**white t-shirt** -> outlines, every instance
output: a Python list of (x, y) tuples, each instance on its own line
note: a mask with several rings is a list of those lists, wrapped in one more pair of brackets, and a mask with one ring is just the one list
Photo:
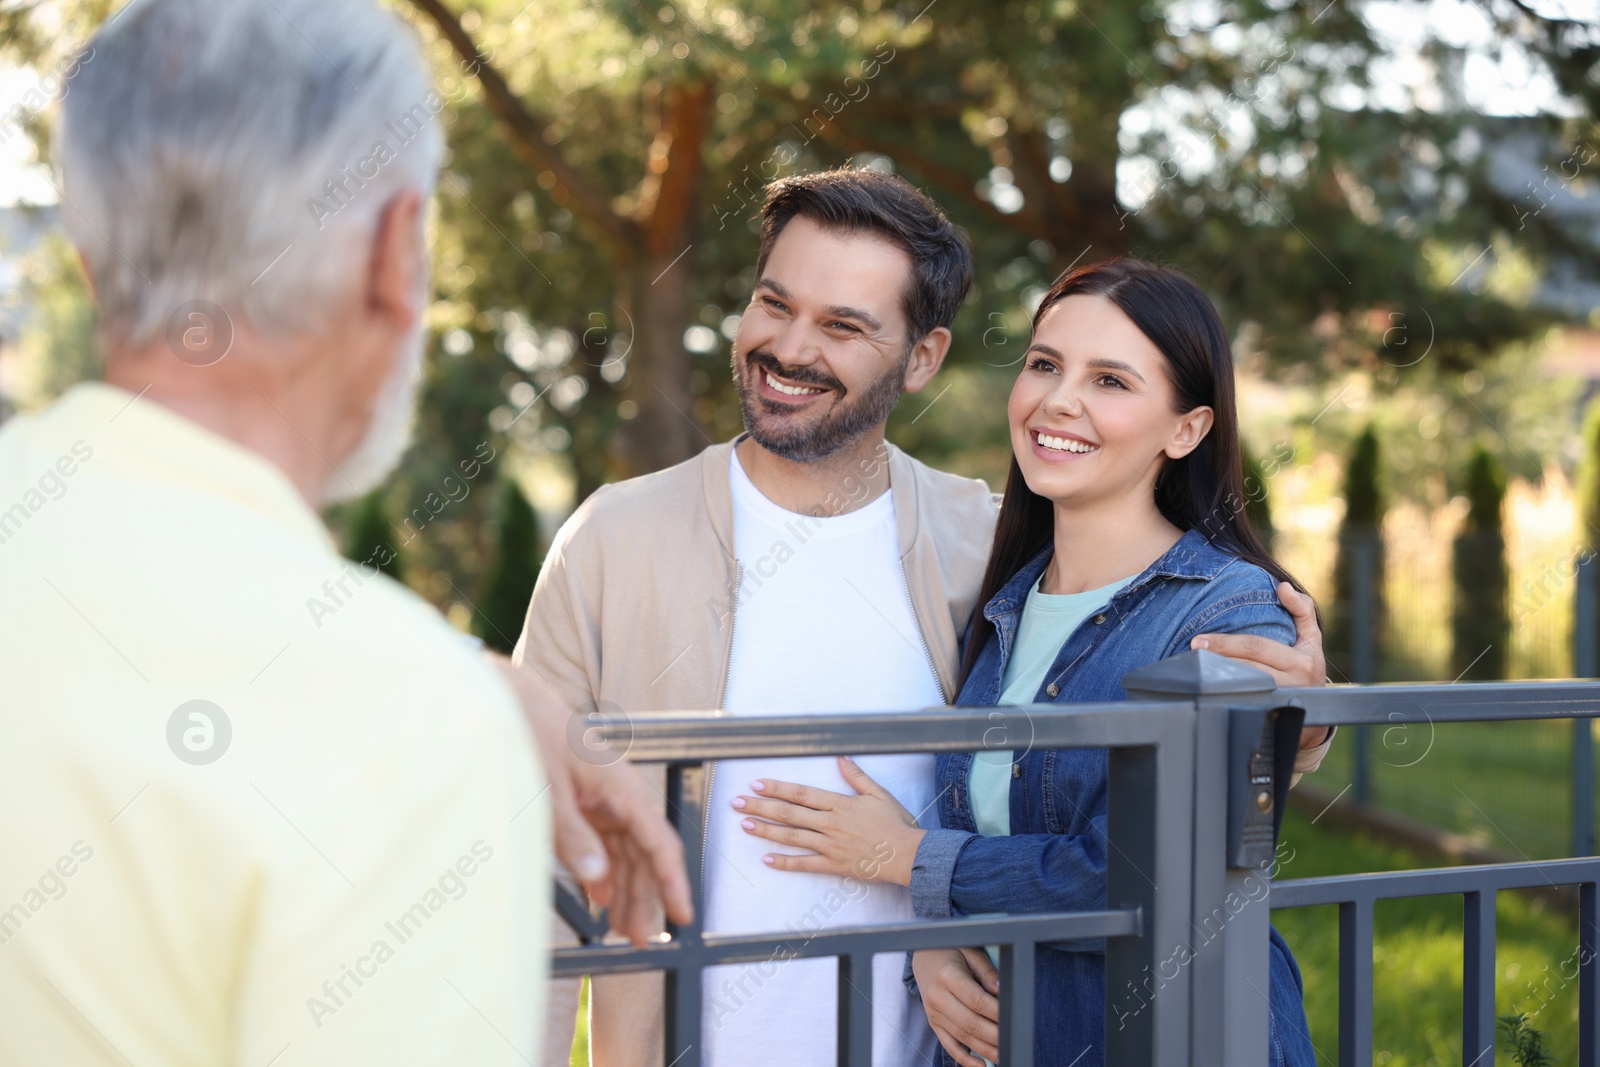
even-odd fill
[[(733, 715), (907, 711), (944, 705), (942, 695), (913, 614), (901, 567), (892, 497), (888, 492), (859, 510), (824, 519), (785, 510), (763, 496), (743, 471), (735, 453), (731, 465), (736, 551), (744, 570), (736, 609), (726, 711)], [(907, 888), (850, 878), (771, 870), (762, 861), (763, 854), (790, 850), (744, 832), (732, 799), (756, 795), (749, 784), (764, 776), (852, 794), (833, 757), (719, 761), (713, 775), (706, 853), (704, 929), (713, 933), (793, 932), (796, 945), (818, 930), (915, 919)], [(780, 1058), (786, 1067), (834, 1067), (837, 967), (834, 957), (788, 961), (778, 958), (707, 969), (703, 984), (703, 1062), (712, 1067), (743, 1067)], [(878, 954), (874, 964), (874, 1064), (883, 1067), (935, 1063), (936, 1043), (919, 1002), (909, 997), (902, 983), (904, 953)], [(930, 828), (937, 825), (932, 755), (860, 756), (860, 766)]]

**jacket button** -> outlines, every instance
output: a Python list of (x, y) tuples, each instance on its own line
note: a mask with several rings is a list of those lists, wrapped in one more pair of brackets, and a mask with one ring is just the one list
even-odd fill
[(1059, 685), (1055, 683), (1051, 683), (1046, 689), (1047, 695), (1053, 698), (1059, 695), (1060, 689)]
[(1107, 617), (1106, 613), (1099, 613), (1093, 617), (1093, 623), (1096, 625), (1101, 625), (1106, 621)]
[(1012, 774), (1013, 778), (1021, 779), (1021, 774), (1020, 765), (1014, 762), (1012, 765)]

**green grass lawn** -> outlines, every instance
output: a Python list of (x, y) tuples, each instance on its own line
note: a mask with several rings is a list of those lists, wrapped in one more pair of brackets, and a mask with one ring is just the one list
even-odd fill
[[(1461, 1063), (1462, 981), (1462, 900), (1457, 895), (1380, 903), (1374, 915), (1374, 1063), (1380, 1067), (1442, 1067)], [(1576, 902), (1566, 910), (1524, 893), (1501, 893), (1497, 907), (1496, 1015), (1522, 1011), (1533, 1015), (1532, 1024), (1544, 1034), (1555, 1063), (1577, 1062), (1577, 982), (1562, 982), (1561, 973), (1574, 974), (1577, 948)], [(1302, 969), (1312, 1038), (1322, 1064), (1338, 1063), (1338, 919), (1336, 906), (1276, 911), (1273, 920), (1292, 948)], [(1332, 832), (1311, 823), (1311, 817), (1290, 808), (1281, 836), (1295, 854), (1279, 873), (1281, 879), (1438, 865), (1366, 836)], [(1499, 1063), (1511, 1064), (1508, 1052), (1497, 1052)]]
[[(1571, 821), (1572, 727), (1569, 721), (1431, 724), (1424, 722), (1367, 728), (1372, 792), (1370, 802), (1474, 839), (1482, 845), (1536, 859), (1571, 855)], [(1319, 787), (1337, 793), (1353, 779), (1356, 730), (1346, 728), (1313, 779)]]
[(588, 1012), (589, 980), (586, 976), (582, 981), (580, 996), (580, 1003), (576, 1029), (570, 1063), (570, 1067), (588, 1067), (589, 1057)]
[[(1376, 909), (1374, 956), (1374, 1063), (1380, 1067), (1443, 1067), (1461, 1063), (1462, 977), (1462, 898), (1454, 896), (1389, 902)], [(1574, 973), (1577, 945), (1576, 903), (1566, 911), (1523, 893), (1500, 893), (1497, 912), (1496, 1013), (1529, 1012), (1559, 1064), (1577, 1061), (1577, 982), (1562, 982), (1561, 972)], [(1338, 918), (1335, 906), (1274, 912), (1274, 921), (1296, 954), (1305, 982), (1307, 1012), (1320, 1063), (1333, 1067), (1338, 1061)], [(1292, 807), (1286, 816), (1282, 837), (1294, 854), (1280, 872), (1280, 879), (1434, 866), (1434, 862), (1366, 836), (1334, 832), (1312, 823), (1311, 817)], [(572, 1067), (587, 1067), (587, 1037), (583, 1012), (573, 1050)], [(1502, 1050), (1497, 1062), (1510, 1065), (1509, 1055)]]

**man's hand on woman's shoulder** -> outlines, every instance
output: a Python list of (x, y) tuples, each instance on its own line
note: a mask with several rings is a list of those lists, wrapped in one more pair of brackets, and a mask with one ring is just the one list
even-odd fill
[[(1191, 649), (1206, 649), (1252, 665), (1272, 675), (1278, 687), (1304, 687), (1324, 685), (1327, 680), (1322, 638), (1313, 600), (1283, 581), (1276, 589), (1280, 600), (1295, 622), (1297, 640), (1291, 647), (1265, 637), (1243, 634), (1200, 634), (1191, 640)], [(1326, 727), (1307, 729), (1302, 735), (1300, 749), (1315, 749), (1326, 741), (1330, 732)]]

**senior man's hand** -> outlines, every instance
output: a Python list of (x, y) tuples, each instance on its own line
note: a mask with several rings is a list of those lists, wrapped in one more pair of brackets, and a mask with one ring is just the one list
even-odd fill
[(531, 670), (518, 669), (504, 656), (490, 653), (490, 659), (516, 692), (537, 742), (549, 784), (556, 853), (596, 904), (610, 908), (611, 927), (640, 947), (656, 937), (661, 911), (677, 923), (688, 923), (693, 911), (682, 843), (661, 812), (660, 798), (624, 758), (602, 765), (581, 756), (567, 743), (570, 714), (547, 683)]
[[(1286, 582), (1281, 582), (1277, 590), (1279, 598), (1292, 617), (1296, 628), (1297, 640), (1291, 647), (1261, 636), (1242, 634), (1200, 634), (1191, 640), (1191, 649), (1206, 649), (1250, 664), (1272, 675), (1278, 687), (1297, 687), (1320, 686), (1326, 683), (1326, 664), (1313, 600)], [(1329, 739), (1329, 727), (1303, 730), (1300, 749), (1315, 749)]]

